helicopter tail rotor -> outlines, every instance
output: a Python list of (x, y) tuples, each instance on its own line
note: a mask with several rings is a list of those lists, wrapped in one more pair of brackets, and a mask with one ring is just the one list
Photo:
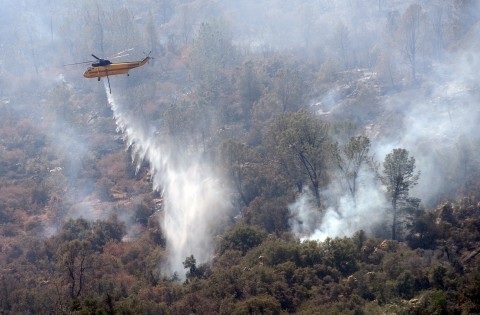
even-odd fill
[(149, 61), (154, 59), (154, 57), (150, 57), (150, 55), (152, 51), (150, 50), (148, 54), (144, 52), (143, 52), (145, 55), (145, 59), (148, 58), (148, 59), (147, 63), (149, 63), (151, 62)]

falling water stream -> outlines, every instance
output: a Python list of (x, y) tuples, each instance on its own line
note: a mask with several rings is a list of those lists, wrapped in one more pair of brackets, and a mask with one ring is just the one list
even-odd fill
[(220, 179), (215, 173), (210, 163), (201, 158), (199, 154), (190, 153), (186, 157), (185, 151), (175, 148), (183, 144), (173, 142), (155, 134), (145, 120), (139, 119), (138, 114), (122, 101), (119, 96), (109, 93), (108, 85), (105, 83), (105, 91), (117, 125), (117, 131), (122, 133), (127, 146), (132, 151), (132, 161), (136, 161), (138, 170), (143, 160), (149, 163), (153, 189), (160, 191), (163, 197), (163, 209), (164, 213), (163, 228), (167, 241), (168, 262), (161, 272), (167, 274), (177, 272), (180, 277), (184, 274), (182, 263), (186, 257), (193, 254), (198, 263), (207, 262), (213, 255), (213, 238), (216, 228), (220, 223), (228, 207), (227, 195)]

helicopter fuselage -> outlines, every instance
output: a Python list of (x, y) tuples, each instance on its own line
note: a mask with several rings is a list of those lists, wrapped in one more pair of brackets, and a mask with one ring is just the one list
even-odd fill
[(102, 59), (97, 63), (95, 63), (84, 72), (83, 76), (87, 78), (99, 78), (114, 75), (124, 74), (128, 74), (129, 70), (145, 65), (151, 57), (147, 57), (140, 61), (129, 62), (111, 63), (110, 61)]

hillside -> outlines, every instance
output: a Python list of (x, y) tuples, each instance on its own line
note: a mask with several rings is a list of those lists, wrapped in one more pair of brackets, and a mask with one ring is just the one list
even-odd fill
[[(480, 312), (480, 172), (478, 124), (480, 94), (478, 88), (480, 8), (476, 1), (268, 1), (100, 1), (7, 1), (3, 7), (0, 33), (0, 312), (7, 314), (67, 313), (84, 314), (472, 314)], [(153, 61), (124, 75), (112, 75), (99, 81), (82, 77), (94, 54), (113, 62), (142, 60), (150, 51)]]

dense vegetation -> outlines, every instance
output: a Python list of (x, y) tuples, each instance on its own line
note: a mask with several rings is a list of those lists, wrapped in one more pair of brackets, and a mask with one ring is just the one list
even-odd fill
[[(458, 0), (408, 4), (390, 1), (304, 1), (301, 5), (272, 1), (266, 7), (250, 1), (130, 1), (122, 6), (92, 0), (82, 3), (52, 1), (47, 39), (39, 26), (36, 33), (30, 16), (0, 26), (0, 35), (5, 38), (0, 65), (0, 308), (3, 313), (154, 314), (279, 314), (284, 313), (317, 314), (465, 314), (480, 313), (480, 164), (478, 135), (466, 133), (440, 139), (453, 145), (445, 149), (423, 140), (413, 147), (395, 146), (381, 157), (373, 148), (386, 139), (397, 140), (416, 126), (403, 121), (408, 114), (392, 100), (424, 98), (425, 104), (436, 97), (439, 68), (448, 63), (448, 57), (471, 51), (471, 37), (480, 27), (476, 1)], [(150, 137), (172, 141), (186, 157), (197, 154), (215, 166), (230, 194), (224, 196), (232, 205), (225, 224), (213, 236), (214, 255), (210, 261), (198, 262), (194, 254), (185, 257), (182, 272), (166, 274), (169, 250), (164, 228), (164, 194), (152, 188), (152, 170), (119, 135), (101, 83), (80, 79), (81, 70), (57, 69), (44, 59), (71, 61), (78, 56), (124, 50), (125, 41), (134, 46), (151, 48), (154, 62), (127, 78), (112, 78), (112, 92), (121, 94), (138, 120), (156, 126)], [(314, 234), (333, 208), (342, 222), (349, 219), (341, 213), (347, 199), (353, 213), (363, 211), (374, 224), (354, 226), (355, 233), (315, 240)], [(449, 95), (433, 108), (452, 122), (452, 112), (442, 108), (444, 103), (461, 112), (479, 103), (478, 80), (467, 76), (468, 97)], [(263, 9), (273, 22), (258, 25), (257, 31), (265, 32), (265, 42), (258, 47), (250, 43), (257, 33), (244, 24), (258, 20)], [(304, 194), (310, 196), (314, 216), (298, 217), (290, 206)], [(434, 175), (419, 168), (414, 152), (434, 153)], [(292, 44), (268, 36), (267, 30), (279, 31), (282, 23), (291, 23)], [(366, 187), (382, 194), (383, 205), (365, 203)], [(428, 178), (434, 197), (414, 188)], [(244, 9), (251, 13), (246, 23), (233, 17)], [(330, 34), (314, 36), (323, 26), (333, 30)], [(358, 14), (347, 15), (345, 6), (352, 4)], [(52, 69), (65, 74), (52, 79)], [(14, 25), (17, 37), (9, 37)], [(478, 117), (478, 112), (469, 112), (467, 116)], [(5, 10), (16, 8), (12, 1)], [(76, 29), (78, 41), (70, 35)], [(303, 221), (312, 217), (314, 225)]]

